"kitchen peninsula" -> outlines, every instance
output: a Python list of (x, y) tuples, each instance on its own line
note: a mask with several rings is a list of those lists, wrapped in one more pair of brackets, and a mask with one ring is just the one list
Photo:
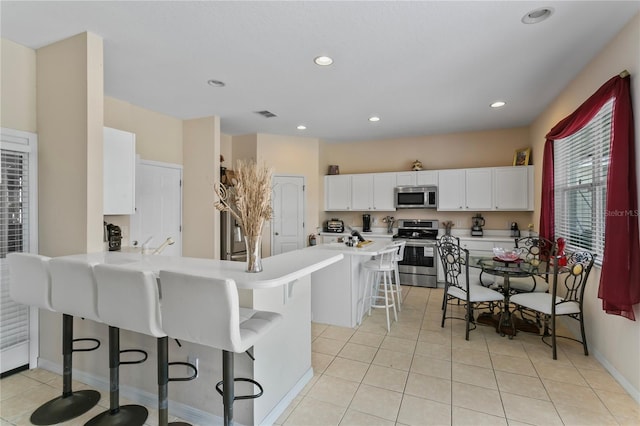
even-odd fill
[[(266, 392), (258, 399), (236, 401), (235, 416), (238, 424), (272, 424), (313, 376), (311, 361), (311, 287), (311, 276), (341, 260), (344, 256), (340, 251), (318, 250), (297, 250), (263, 259), (262, 273), (246, 273), (244, 262), (236, 262), (196, 258), (144, 255), (137, 253), (109, 252), (63, 256), (67, 258), (83, 260), (93, 264), (111, 264), (137, 270), (151, 271), (157, 275), (160, 270), (172, 270), (190, 274), (235, 280), (238, 287), (240, 306), (260, 310), (282, 313), (283, 320), (253, 347), (254, 362), (244, 354), (236, 354), (236, 377), (248, 377), (261, 383)], [(221, 400), (214, 387), (222, 376), (221, 350), (182, 341), (182, 348), (171, 345), (169, 359), (176, 360), (188, 353), (200, 358), (199, 376), (194, 382), (171, 385), (176, 390), (169, 398), (183, 408), (183, 413), (172, 413), (198, 424), (220, 424), (223, 413)], [(136, 389), (133, 395), (122, 395), (152, 405), (148, 399), (153, 398), (156, 388), (152, 385), (147, 387), (142, 377), (155, 377), (154, 361), (130, 368), (130, 375), (121, 377), (127, 387)], [(108, 379), (105, 367), (97, 363), (81, 374), (89, 384), (108, 389)], [(154, 354), (155, 338), (122, 330), (123, 347), (132, 343)], [(104, 324), (93, 324), (98, 333), (104, 333)], [(163, 283), (159, 283), (161, 294)]]
[(311, 301), (312, 321), (321, 323), (353, 328), (359, 321), (357, 308), (361, 283), (364, 277), (361, 265), (389, 245), (390, 241), (381, 240), (372, 242), (360, 248), (347, 246), (343, 243), (333, 243), (323, 244), (307, 248), (302, 251), (328, 253), (339, 253), (344, 256), (341, 260), (318, 271), (311, 276)]

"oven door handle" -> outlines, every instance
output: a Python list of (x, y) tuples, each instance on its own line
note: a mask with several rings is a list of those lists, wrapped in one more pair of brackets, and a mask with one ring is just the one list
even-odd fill
[(436, 244), (434, 243), (420, 242), (408, 240), (406, 240), (406, 246), (409, 247), (436, 247)]

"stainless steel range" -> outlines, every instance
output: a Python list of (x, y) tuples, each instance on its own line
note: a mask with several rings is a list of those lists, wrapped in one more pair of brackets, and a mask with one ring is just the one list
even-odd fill
[(437, 255), (436, 242), (439, 224), (438, 220), (410, 219), (403, 219), (398, 221), (398, 233), (393, 237), (394, 241), (405, 240), (406, 244), (403, 261), (399, 262), (399, 266), (400, 280), (401, 284), (428, 287), (437, 287)]

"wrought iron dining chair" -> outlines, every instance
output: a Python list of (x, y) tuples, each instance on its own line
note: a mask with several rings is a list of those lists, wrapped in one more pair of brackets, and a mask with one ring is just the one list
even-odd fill
[(533, 292), (547, 292), (549, 289), (549, 259), (554, 255), (556, 246), (554, 242), (542, 237), (534, 236), (529, 237), (524, 237), (515, 239), (515, 247), (523, 250), (522, 259), (533, 266), (542, 266), (539, 274), (534, 274), (529, 277), (517, 278), (510, 279), (510, 290), (512, 293)]
[[(441, 239), (438, 243), (438, 251), (444, 270), (445, 282), (445, 286), (443, 298), (443, 311), (441, 327), (444, 327), (446, 318), (465, 320), (465, 339), (469, 340), (470, 323), (474, 325), (475, 330), (474, 309), (483, 303), (487, 303), (491, 306), (497, 302), (503, 301), (504, 297), (501, 293), (478, 284), (470, 284), (469, 279), (469, 251), (456, 244), (446, 240)], [(465, 311), (464, 318), (451, 316), (447, 318), (447, 310), (448, 302), (455, 299), (463, 302)]]
[[(557, 350), (556, 341), (557, 337), (562, 337), (582, 343), (585, 356), (589, 355), (584, 325), (584, 315), (583, 300), (586, 284), (596, 256), (586, 251), (577, 251), (567, 257), (567, 267), (554, 268), (551, 293), (536, 292), (520, 293), (511, 297), (511, 302), (522, 308), (542, 314), (544, 318), (544, 330), (542, 338), (543, 342), (552, 348), (553, 360), (557, 359)], [(565, 336), (557, 336), (557, 316), (566, 316), (579, 322), (582, 341)], [(551, 345), (546, 341), (547, 337), (551, 337)], [(558, 257), (554, 257), (556, 265)]]

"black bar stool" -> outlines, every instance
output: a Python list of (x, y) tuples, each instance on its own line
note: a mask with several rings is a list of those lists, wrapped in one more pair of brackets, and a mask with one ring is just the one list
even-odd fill
[[(72, 391), (72, 352), (91, 351), (97, 349), (100, 345), (99, 340), (90, 338), (80, 339), (73, 339), (73, 316), (62, 309), (63, 315), (62, 343), (63, 349), (63, 390), (61, 396), (51, 400), (39, 407), (30, 417), (31, 423), (35, 425), (51, 425), (61, 423), (75, 418), (87, 412), (97, 404), (100, 398), (99, 392), (92, 390)], [(50, 264), (50, 258), (38, 255), (26, 253), (9, 253), (7, 257), (10, 273), (10, 296), (16, 302), (51, 311), (56, 312), (52, 303), (52, 282), (49, 268)], [(73, 349), (73, 343), (78, 341), (87, 342), (93, 342), (96, 346), (80, 349)]]

